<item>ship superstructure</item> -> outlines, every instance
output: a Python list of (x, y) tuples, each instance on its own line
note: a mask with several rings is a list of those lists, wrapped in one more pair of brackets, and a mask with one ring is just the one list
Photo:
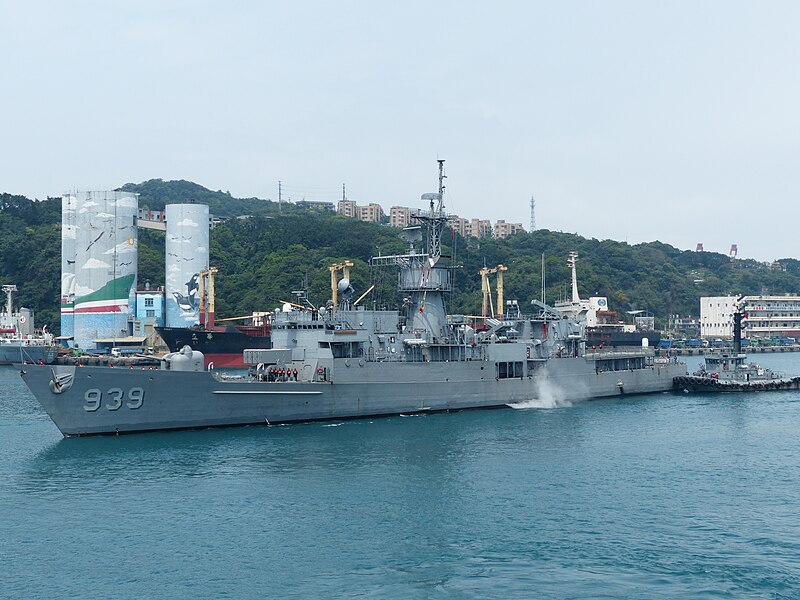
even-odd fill
[(16, 285), (8, 284), (2, 286), (2, 290), (6, 295), (5, 309), (0, 309), (0, 364), (33, 363), (40, 362), (48, 364), (54, 361), (58, 353), (58, 347), (53, 344), (53, 337), (46, 331), (37, 331), (34, 326), (34, 312), (27, 308), (20, 308), (14, 312), (13, 301), (13, 294), (17, 292)]
[(609, 307), (607, 296), (593, 296), (587, 299), (580, 298), (577, 280), (577, 272), (578, 252), (570, 252), (566, 266), (571, 270), (571, 299), (554, 302), (555, 308), (570, 318), (575, 319), (585, 324), (587, 346), (597, 348), (616, 348), (648, 346), (657, 346), (662, 334), (654, 329), (654, 318), (645, 310), (629, 311), (629, 315), (634, 317), (634, 324), (620, 322), (616, 312)]

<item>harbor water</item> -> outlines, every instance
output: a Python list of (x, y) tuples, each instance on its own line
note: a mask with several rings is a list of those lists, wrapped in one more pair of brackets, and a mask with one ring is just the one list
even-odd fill
[[(0, 598), (400, 598), (800, 598), (800, 392), (693, 395), (669, 393), (569, 404), (554, 393), (523, 408), (335, 422), (73, 439), (64, 439), (24, 386), (16, 368), (0, 367)], [(800, 375), (800, 355), (754, 356), (760, 364)]]

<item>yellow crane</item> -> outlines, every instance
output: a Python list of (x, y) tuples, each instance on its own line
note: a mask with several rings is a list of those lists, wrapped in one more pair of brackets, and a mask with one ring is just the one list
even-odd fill
[(338, 289), (336, 277), (339, 271), (343, 271), (343, 278), (349, 280), (350, 268), (355, 264), (349, 260), (344, 260), (343, 262), (330, 265), (329, 268), (331, 275), (331, 290), (333, 307), (335, 311), (338, 306)]
[(215, 321), (215, 276), (218, 271), (217, 267), (210, 267), (201, 271), (199, 275), (200, 320), (201, 324), (207, 328), (213, 328)]
[(489, 310), (491, 310), (491, 316), (495, 318), (495, 311), (492, 303), (489, 279), (489, 274), (497, 274), (497, 317), (503, 319), (504, 301), (504, 286), (503, 273), (508, 270), (507, 266), (500, 264), (493, 268), (483, 267), (479, 272), (482, 279), (482, 315), (484, 318), (490, 315)]

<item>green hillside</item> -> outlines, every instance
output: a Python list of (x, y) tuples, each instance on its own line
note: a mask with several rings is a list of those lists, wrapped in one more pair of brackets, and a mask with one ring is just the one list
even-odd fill
[[(480, 308), (480, 267), (504, 264), (510, 268), (505, 277), (506, 299), (517, 298), (523, 306), (541, 295), (541, 256), (545, 254), (547, 274), (546, 298), (550, 303), (567, 295), (570, 275), (565, 263), (570, 250), (579, 252), (578, 274), (581, 296), (608, 295), (610, 306), (622, 315), (626, 310), (645, 309), (653, 312), (662, 326), (670, 314), (699, 314), (699, 296), (731, 294), (800, 293), (800, 261), (785, 258), (782, 271), (752, 260), (738, 260), (734, 266), (724, 254), (683, 251), (659, 242), (634, 245), (608, 240), (588, 239), (572, 234), (540, 230), (530, 233), (521, 233), (504, 240), (457, 239), (446, 250), (461, 267), (457, 271), (450, 311), (474, 315)], [(366, 290), (375, 276), (379, 284), (365, 302), (391, 306), (402, 300), (393, 292), (396, 281), (394, 273), (371, 273), (367, 262), (372, 255), (405, 252), (405, 246), (393, 228), (338, 216), (326, 211), (284, 204), (279, 213), (277, 204), (267, 200), (234, 198), (225, 192), (214, 192), (190, 182), (152, 180), (138, 184), (126, 184), (122, 189), (140, 193), (140, 205), (161, 210), (166, 203), (192, 201), (209, 203), (212, 213), (224, 217), (252, 215), (245, 219), (229, 219), (211, 231), (211, 263), (221, 270), (217, 280), (217, 313), (221, 318), (274, 308), (307, 282), (310, 300), (323, 305), (329, 296), (329, 264), (347, 258), (355, 262), (351, 280), (358, 294)], [(15, 283), (20, 289), (17, 301), (36, 310), (38, 325), (48, 324), (57, 331), (60, 278), (60, 197), (39, 202), (3, 193), (0, 197), (0, 283)], [(164, 233), (141, 229), (139, 248), (139, 284), (164, 285)]]
[[(209, 205), (211, 214), (221, 217), (232, 217), (247, 214), (269, 214), (274, 211), (278, 213), (278, 203), (256, 198), (235, 198), (231, 196), (230, 192), (212, 191), (198, 184), (184, 180), (174, 181), (164, 181), (160, 179), (152, 179), (138, 184), (128, 183), (118, 189), (139, 194), (139, 206), (153, 210), (163, 210), (166, 204), (175, 203), (184, 203), (192, 201)], [(293, 206), (284, 203), (283, 209), (292, 210)]]

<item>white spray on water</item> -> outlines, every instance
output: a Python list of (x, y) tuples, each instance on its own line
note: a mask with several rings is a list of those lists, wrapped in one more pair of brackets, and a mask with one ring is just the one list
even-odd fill
[(573, 405), (573, 401), (567, 399), (566, 394), (562, 389), (546, 378), (541, 378), (536, 381), (535, 397), (524, 401), (508, 404), (509, 407), (516, 409), (528, 409), (532, 408), (543, 409), (551, 409), (556, 408), (569, 407)]

